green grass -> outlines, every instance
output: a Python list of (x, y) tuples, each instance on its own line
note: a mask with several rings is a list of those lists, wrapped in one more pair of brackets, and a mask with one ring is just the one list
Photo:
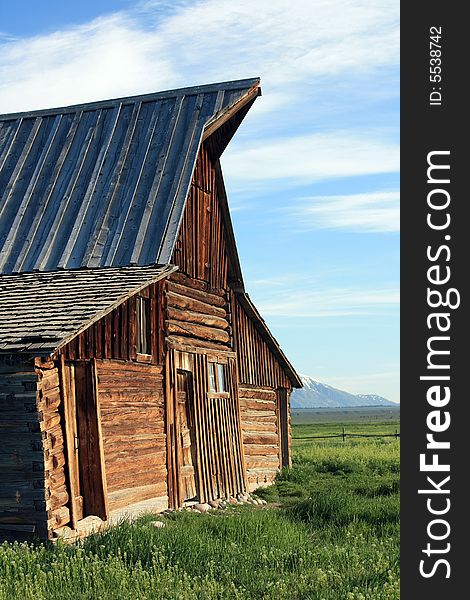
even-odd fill
[[(367, 599), (390, 600), (399, 599), (399, 503), (399, 444), (392, 438), (343, 442), (339, 441), (315, 442), (294, 440), (294, 468), (281, 472), (276, 485), (258, 492), (272, 505), (268, 508), (246, 506), (206, 514), (180, 513), (165, 517), (166, 527), (158, 530), (150, 525), (148, 517), (88, 538), (81, 545), (0, 544), (0, 600), (83, 600), (210, 599), (299, 599), (352, 600)], [(316, 428), (310, 426), (310, 435), (315, 435)]]

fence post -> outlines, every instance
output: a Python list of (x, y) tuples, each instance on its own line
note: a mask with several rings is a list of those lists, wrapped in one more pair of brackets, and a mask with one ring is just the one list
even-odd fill
[(343, 426), (342, 431), (342, 440), (344, 444), (345, 441), (345, 437), (346, 437), (345, 433), (345, 429)]
[(395, 433), (395, 437), (397, 441), (398, 438), (398, 431), (396, 428)]

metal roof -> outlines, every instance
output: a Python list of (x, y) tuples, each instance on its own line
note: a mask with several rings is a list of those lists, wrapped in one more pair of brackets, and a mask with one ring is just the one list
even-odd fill
[(178, 268), (172, 265), (160, 266), (153, 265), (145, 267), (129, 267), (86, 269), (54, 272), (50, 273), (26, 273), (0, 276), (0, 352), (29, 352), (45, 356), (50, 354), (111, 311), (128, 298), (153, 282), (167, 276)]
[(205, 132), (211, 133), (259, 94), (259, 79), (248, 79), (60, 108), (0, 116), (0, 273), (11, 273), (135, 265), (165, 264), (170, 261), (199, 148)]

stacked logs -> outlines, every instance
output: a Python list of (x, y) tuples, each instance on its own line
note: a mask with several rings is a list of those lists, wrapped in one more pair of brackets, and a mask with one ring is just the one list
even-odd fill
[(47, 525), (50, 532), (69, 523), (70, 519), (70, 513), (68, 505), (69, 495), (67, 490), (65, 470), (65, 457), (63, 427), (61, 412), (61, 398), (59, 370), (56, 364), (52, 361), (44, 361), (36, 358), (36, 372), (38, 379), (37, 407), (39, 418), (39, 426), (43, 437), (44, 468), (45, 506), (47, 513)]
[(279, 468), (279, 442), (277, 426), (276, 399), (276, 391), (268, 388), (259, 388), (252, 386), (239, 386), (239, 392), (240, 412), (247, 474), (248, 490), (250, 491), (261, 485), (271, 483), (275, 478)]
[(47, 518), (45, 504), (44, 465), (44, 454), (36, 402), (37, 398), (37, 376), (34, 370), (34, 362), (29, 359), (4, 355), (0, 357), (0, 470), (2, 474), (0, 484), (0, 538), (15, 535), (38, 535), (45, 536)]
[(207, 286), (204, 282), (174, 273), (169, 280), (166, 294), (167, 302), (167, 307), (165, 325), (168, 342), (173, 345), (183, 347), (194, 346), (213, 349), (228, 350), (231, 346), (231, 329), (229, 324), (228, 305), (223, 292), (206, 291)]
[(115, 510), (132, 503), (167, 495), (166, 442), (164, 423), (164, 404), (162, 367), (152, 365), (110, 360), (97, 360), (98, 389), (101, 417), (109, 508)]

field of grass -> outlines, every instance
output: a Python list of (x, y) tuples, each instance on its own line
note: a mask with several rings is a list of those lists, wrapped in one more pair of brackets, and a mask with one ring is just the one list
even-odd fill
[(150, 524), (151, 518), (146, 517), (133, 524), (125, 524), (89, 538), (79, 545), (0, 544), (0, 600), (134, 600), (167, 599), (314, 600), (393, 600), (399, 597), (399, 445), (394, 438), (314, 441), (297, 439), (318, 434), (318, 426), (304, 424), (294, 427), (294, 463), (292, 469), (283, 471), (275, 486), (258, 491), (269, 503), (268, 507), (239, 506), (206, 514), (180, 512), (162, 518), (167, 526), (159, 530)]

